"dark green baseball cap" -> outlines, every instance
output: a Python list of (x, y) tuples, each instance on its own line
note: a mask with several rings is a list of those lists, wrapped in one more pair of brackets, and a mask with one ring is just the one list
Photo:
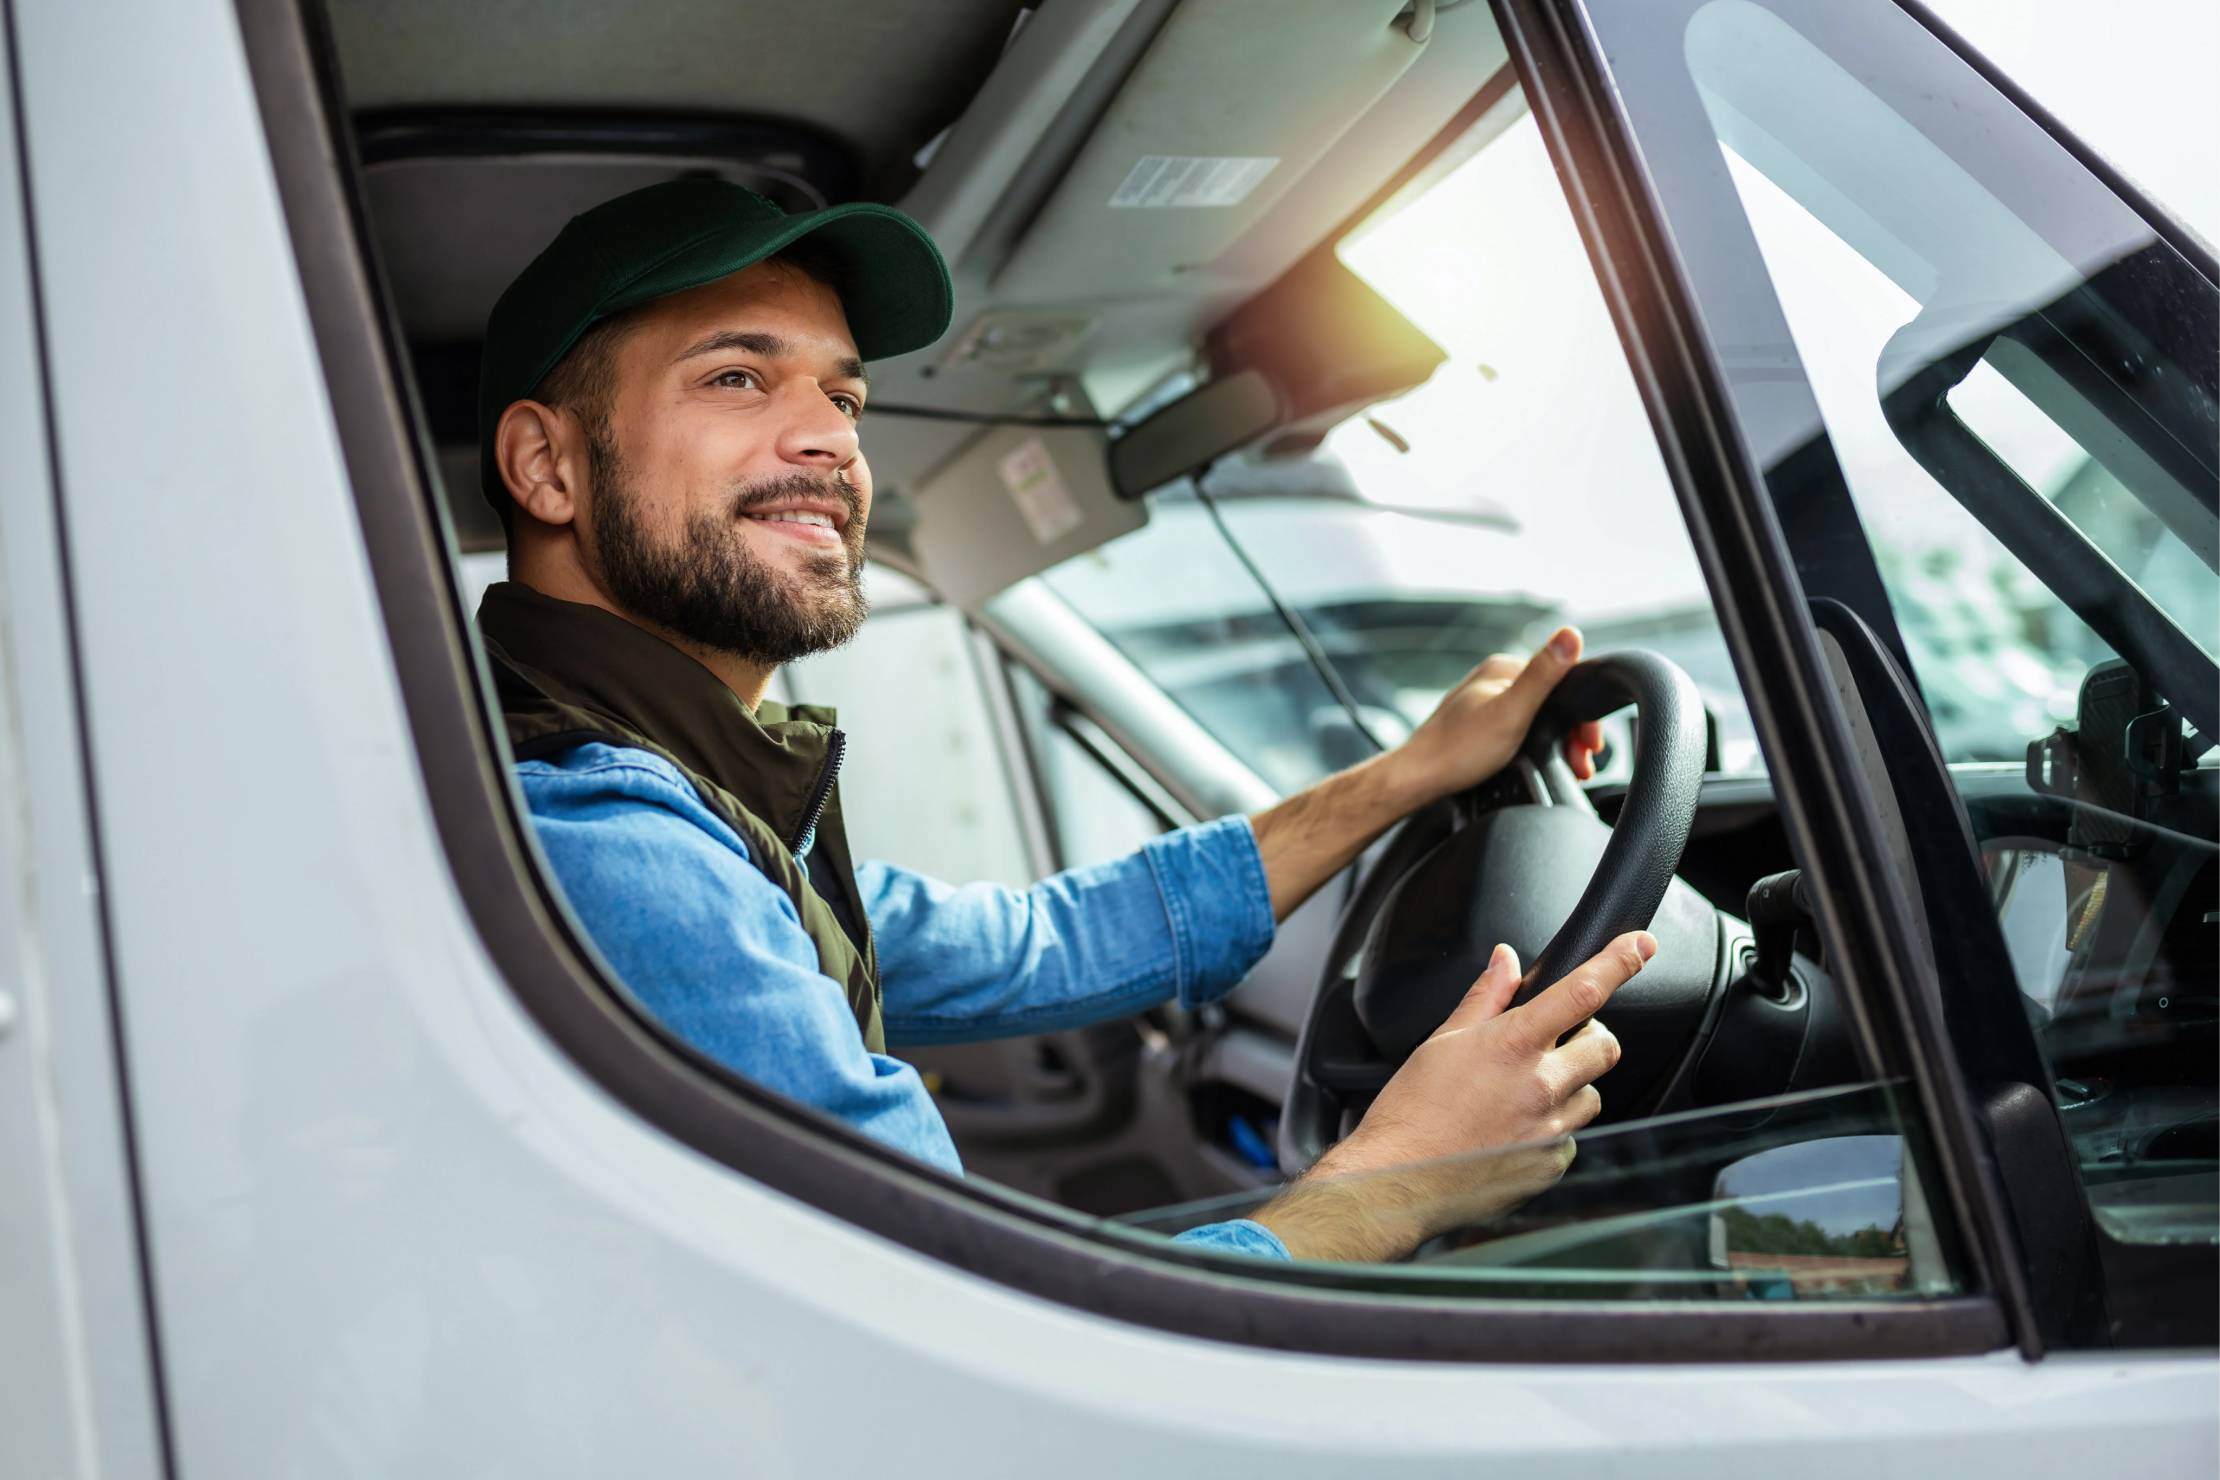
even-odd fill
[(481, 364), (479, 394), (482, 493), (499, 513), (512, 503), (493, 462), (493, 433), (505, 408), (531, 395), (580, 338), (597, 323), (648, 301), (712, 282), (762, 261), (805, 237), (837, 267), (837, 288), (859, 355), (868, 362), (924, 348), (945, 333), (954, 310), (951, 280), (940, 253), (923, 228), (896, 209), (860, 202), (792, 216), (758, 194), (724, 180), (687, 177), (632, 191), (577, 215), (504, 291), (489, 318)]

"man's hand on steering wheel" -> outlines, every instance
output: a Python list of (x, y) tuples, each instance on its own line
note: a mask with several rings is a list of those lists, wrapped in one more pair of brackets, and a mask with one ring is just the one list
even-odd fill
[[(1392, 754), (1414, 779), (1413, 788), (1430, 799), (1464, 790), (1496, 774), (1513, 759), (1545, 699), (1581, 656), (1583, 641), (1576, 628), (1562, 627), (1528, 660), (1501, 653), (1487, 657), (1450, 690), (1427, 720)], [(1594, 776), (1594, 757), (1603, 747), (1601, 724), (1592, 720), (1573, 727), (1564, 740), (1564, 754), (1577, 779), (1586, 781)]]
[(1398, 1258), (1438, 1233), (1493, 1217), (1553, 1185), (1573, 1159), (1572, 1134), (1596, 1117), (1602, 1102), (1593, 1082), (1618, 1062), (1619, 1043), (1594, 1017), (1618, 988), (1636, 975), (1658, 947), (1650, 933), (1638, 930), (1616, 938), (1604, 951), (1519, 1007), (1508, 1006), (1520, 983), (1520, 965), (1511, 949), (1500, 945), (1462, 1002), (1394, 1074), (1355, 1131), (1256, 1217), (1300, 1259), (1377, 1261)]
[[(1487, 779), (1512, 761), (1544, 701), (1580, 656), (1583, 641), (1575, 628), (1561, 628), (1530, 660), (1497, 654), (1484, 660), (1462, 679), (1406, 741), (1251, 818), (1276, 920), (1284, 920), (1325, 881), (1335, 876), (1380, 834), (1412, 812)], [(1574, 775), (1585, 780), (1594, 774), (1593, 757), (1602, 747), (1600, 725), (1590, 721), (1571, 728), (1563, 745)]]

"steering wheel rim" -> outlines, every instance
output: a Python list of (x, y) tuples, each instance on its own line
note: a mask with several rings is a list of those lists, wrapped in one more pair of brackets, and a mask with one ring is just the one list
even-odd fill
[(1704, 771), (1707, 731), (1701, 693), (1683, 670), (1662, 655), (1643, 650), (1610, 654), (1574, 666), (1560, 682), (1530, 730), (1521, 756), (1536, 766), (1559, 806), (1570, 797), (1592, 811), (1563, 757), (1561, 741), (1572, 726), (1634, 705), (1638, 716), (1627, 791), (1606, 850), (1571, 916), (1529, 968), (1514, 1002), (1522, 1002), (1598, 953), (1617, 935), (1649, 926), (1675, 874), (1693, 826)]
[[(1648, 927), (1670, 887), (1693, 825), (1706, 752), (1706, 724), (1700, 692), (1681, 668), (1653, 651), (1622, 651), (1587, 660), (1567, 672), (1539, 713), (1511, 767), (1472, 794), (1436, 805), (1410, 818), (1359, 882), (1336, 930), (1297, 1050), (1297, 1064), (1282, 1111), (1278, 1146), (1284, 1171), (1304, 1170), (1337, 1138), (1350, 1099), (1380, 1086), (1457, 1001), (1470, 980), (1454, 957), (1397, 963), (1397, 981), (1381, 989), (1373, 928), (1392, 911), (1397, 894), (1465, 831), (1506, 806), (1563, 807), (1593, 817), (1594, 810), (1562, 756), (1562, 740), (1572, 727), (1634, 705), (1639, 717), (1632, 747), (1632, 774), (1616, 824), (1577, 902), (1531, 962), (1514, 1002), (1523, 1002), (1626, 931)], [(1368, 1065), (1333, 1056), (1332, 1046), (1350, 1043), (1353, 1032), (1382, 1057)], [(1347, 969), (1361, 955), (1356, 975)]]

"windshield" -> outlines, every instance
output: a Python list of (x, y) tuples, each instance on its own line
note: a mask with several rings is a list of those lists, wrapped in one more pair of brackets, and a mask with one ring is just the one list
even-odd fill
[[(1448, 353), (1427, 384), (1343, 421), (1308, 460), (1222, 464), (1205, 483), (1256, 568), (1315, 635), (1380, 742), (1391, 743), (1424, 717), (1450, 685), (1490, 651), (1527, 651), (1563, 621), (1582, 627), (1591, 652), (1637, 646), (1665, 653), (1695, 678), (1718, 725), (1720, 770), (1759, 771), (1756, 739), (1675, 499), (1605, 305), (1532, 117), (1517, 107), (1477, 125), (1461, 163), (1339, 244), (1340, 259)], [(1046, 582), (1275, 787), (1291, 791), (1370, 752), (1257, 583), (1211, 527), (1190, 486), (1180, 483), (1152, 497), (1150, 526), (1049, 571)], [(1626, 765), (1627, 746), (1618, 744), (1606, 780)]]

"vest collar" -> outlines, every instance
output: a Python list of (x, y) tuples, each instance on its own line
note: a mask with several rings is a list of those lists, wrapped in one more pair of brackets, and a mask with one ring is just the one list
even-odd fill
[(829, 707), (764, 703), (754, 712), (700, 662), (661, 638), (597, 606), (561, 601), (513, 581), (489, 586), (478, 612), (479, 627), (496, 654), (551, 697), (594, 711), (669, 752), (670, 757), (736, 795), (784, 840), (797, 838), (829, 764), (836, 716)]

